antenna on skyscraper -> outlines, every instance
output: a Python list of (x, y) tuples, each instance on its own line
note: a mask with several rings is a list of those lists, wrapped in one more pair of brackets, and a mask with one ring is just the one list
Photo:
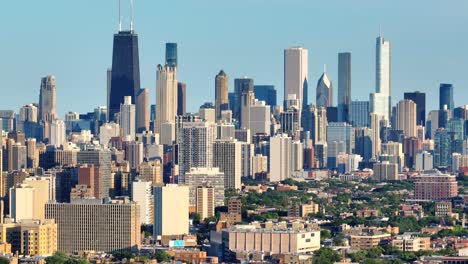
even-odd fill
[(326, 64), (324, 64), (323, 67), (323, 73), (326, 73)]
[(134, 23), (134, 1), (132, 0), (130, 0), (131, 8), (131, 18), (130, 27), (130, 31), (133, 31)]
[(118, 3), (119, 7), (118, 7), (119, 9), (119, 33), (122, 29), (121, 24), (121, 0), (118, 1), (119, 5)]
[(383, 25), (379, 24), (379, 37), (382, 37), (382, 26)]

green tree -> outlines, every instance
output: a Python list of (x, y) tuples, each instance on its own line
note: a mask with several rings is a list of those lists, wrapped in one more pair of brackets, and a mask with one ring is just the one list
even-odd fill
[(331, 238), (331, 234), (329, 230), (325, 229), (322, 229), (320, 232), (320, 237), (321, 241), (324, 241)]
[(341, 258), (339, 254), (335, 251), (329, 248), (321, 248), (316, 252), (316, 256), (314, 259), (314, 263), (327, 264), (332, 264), (341, 260)]
[(172, 256), (169, 255), (166, 251), (162, 250), (157, 250), (154, 257), (158, 262), (168, 262), (172, 261)]
[(9, 264), (10, 262), (11, 261), (7, 258), (2, 256), (0, 256), (0, 264)]

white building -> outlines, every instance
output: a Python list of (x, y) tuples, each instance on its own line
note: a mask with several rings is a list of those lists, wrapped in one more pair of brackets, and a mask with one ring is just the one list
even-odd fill
[(274, 182), (278, 182), (290, 178), (292, 171), (292, 139), (285, 134), (281, 134), (270, 138), (270, 181)]
[(124, 141), (132, 141), (135, 139), (136, 127), (136, 112), (135, 105), (130, 101), (132, 100), (131, 96), (126, 96), (125, 95), (123, 104), (120, 105), (120, 121), (121, 135)]
[(391, 52), (390, 41), (386, 40), (380, 35), (376, 40), (376, 93), (382, 94), (382, 97), (385, 98), (385, 103), (387, 112), (383, 115), (386, 120), (390, 120), (391, 98)]
[(306, 103), (308, 98), (304, 98), (304, 89), (307, 95), (308, 79), (308, 50), (304, 48), (300, 47), (292, 47), (284, 50), (284, 98), (288, 98), (290, 95), (295, 95), (300, 101), (301, 107), (304, 103), (304, 99)]
[(214, 198), (215, 206), (224, 206), (225, 177), (225, 174), (219, 170), (219, 168), (214, 167), (212, 168), (191, 168), (190, 171), (185, 174), (185, 183), (189, 188), (189, 204), (192, 206), (196, 205), (196, 191), (197, 187), (214, 187)]
[(390, 119), (390, 105), (388, 104), (389, 100), (389, 96), (385, 94), (381, 93), (371, 93), (370, 96), (370, 112), (376, 114), (380, 116), (388, 122)]
[(255, 100), (254, 104), (250, 106), (250, 125), (251, 135), (255, 135), (259, 133), (264, 133), (268, 135), (270, 134), (271, 119), (270, 112), (270, 106), (266, 105), (265, 101), (261, 101)]
[(99, 129), (99, 143), (106, 148), (108, 147), (109, 142), (112, 137), (120, 137), (120, 125), (117, 123), (112, 122), (110, 123), (106, 123), (102, 125)]
[(49, 144), (51, 145), (58, 146), (63, 145), (67, 142), (66, 135), (66, 128), (65, 124), (63, 120), (53, 120), (50, 125), (50, 135)]
[(148, 181), (143, 181), (139, 180), (132, 183), (132, 200), (140, 206), (140, 218), (141, 224), (149, 225), (153, 224), (154, 218), (153, 212), (154, 206), (152, 191), (152, 182)]
[(174, 67), (157, 65), (157, 70), (156, 95), (156, 118), (154, 127), (156, 133), (161, 133), (161, 124), (166, 123), (174, 123), (177, 115), (177, 102), (178, 98), (177, 77), (177, 69)]

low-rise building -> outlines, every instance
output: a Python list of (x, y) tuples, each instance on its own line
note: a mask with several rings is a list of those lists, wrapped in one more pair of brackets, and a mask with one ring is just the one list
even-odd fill
[(397, 249), (404, 252), (409, 251), (416, 252), (414, 251), (426, 250), (430, 250), (430, 237), (419, 237), (417, 233), (404, 233), (403, 235), (399, 235), (394, 237), (395, 238), (391, 241), (391, 245)]
[(381, 246), (388, 244), (391, 234), (390, 234), (383, 230), (378, 228), (360, 228), (362, 229), (353, 230), (350, 235), (351, 245), (351, 249), (362, 250), (366, 250), (374, 247)]

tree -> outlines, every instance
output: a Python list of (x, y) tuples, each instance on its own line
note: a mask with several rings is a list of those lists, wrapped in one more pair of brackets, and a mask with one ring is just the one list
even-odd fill
[[(46, 263), (51, 264), (89, 264), (88, 260), (82, 259), (83, 258), (71, 257), (67, 256), (64, 252), (58, 251), (54, 254), (55, 255), (46, 258)], [(5, 262), (8, 263), (10, 262)]]
[(329, 248), (320, 248), (316, 253), (317, 256), (314, 259), (314, 263), (327, 264), (332, 264), (341, 260), (341, 258), (339, 254), (335, 251)]
[(161, 262), (170, 262), (172, 260), (172, 256), (171, 256), (165, 251), (161, 250), (157, 250), (154, 257), (156, 259), (158, 263)]
[(194, 225), (195, 224), (199, 224), (201, 221), (201, 215), (199, 213), (195, 212), (193, 214), (192, 212), (190, 216), (193, 220)]
[(9, 264), (10, 262), (11, 261), (7, 258), (2, 256), (0, 256), (0, 264)]
[(331, 234), (329, 230), (325, 229), (322, 229), (320, 232), (320, 237), (321, 241), (324, 241), (331, 238)]

